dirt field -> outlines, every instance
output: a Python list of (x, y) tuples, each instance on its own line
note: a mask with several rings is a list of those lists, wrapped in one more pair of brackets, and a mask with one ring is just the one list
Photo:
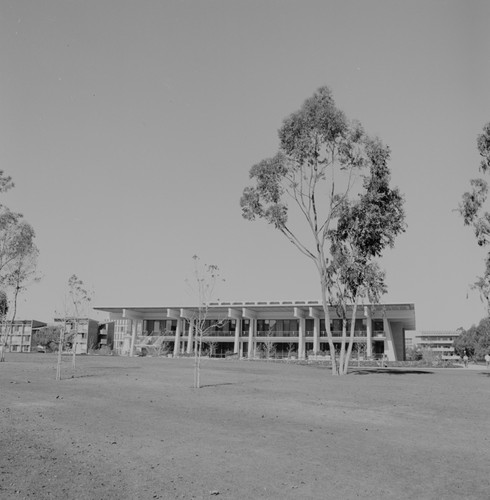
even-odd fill
[(339, 379), (331, 376), (326, 368), (281, 363), (223, 360), (203, 361), (201, 390), (192, 389), (193, 368), (191, 359), (99, 357), (78, 357), (74, 379), (69, 358), (63, 358), (63, 381), (55, 382), (55, 354), (7, 354), (7, 361), (0, 364), (0, 499), (9, 499), (315, 499), (417, 499), (490, 498), (490, 374), (483, 366), (481, 370), (363, 370)]

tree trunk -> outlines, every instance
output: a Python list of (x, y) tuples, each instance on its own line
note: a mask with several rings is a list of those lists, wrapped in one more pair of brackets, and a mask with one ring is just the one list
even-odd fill
[(2, 329), (0, 331), (0, 362), (4, 362), (5, 360), (5, 350), (7, 346), (7, 325), (6, 318), (7, 317), (3, 316), (1, 322)]
[(73, 351), (72, 356), (72, 368), (74, 372), (76, 368), (76, 353), (78, 334), (78, 319), (76, 319), (75, 321), (74, 342), (73, 340), (72, 351)]
[[(327, 302), (326, 291), (326, 282), (322, 277), (321, 282), (321, 291), (322, 303), (324, 312), (325, 324), (329, 346), (332, 370), (332, 375), (339, 375), (336, 359), (336, 354), (331, 331), (330, 322), (330, 318), (329, 307)], [(318, 265), (319, 270), (323, 277), (323, 269)]]
[(61, 380), (61, 369), (62, 353), (64, 330), (62, 327), (60, 330), (59, 344), (58, 349), (57, 365), (56, 380), (59, 381)]
[(196, 336), (195, 354), (194, 361), (194, 388), (200, 389), (200, 360), (201, 354), (202, 338), (199, 332)]
[[(347, 321), (345, 317), (342, 320), (342, 334), (341, 347), (339, 359), (339, 374), (341, 375), (345, 374), (344, 366), (345, 362), (346, 349), (347, 329)], [(344, 316), (346, 316), (345, 313)]]
[(358, 303), (358, 299), (356, 294), (353, 306), (351, 321), (351, 328), (348, 348), (345, 360), (344, 367), (344, 373), (347, 374), (348, 370), (349, 361), (351, 356), (355, 331), (355, 325)]

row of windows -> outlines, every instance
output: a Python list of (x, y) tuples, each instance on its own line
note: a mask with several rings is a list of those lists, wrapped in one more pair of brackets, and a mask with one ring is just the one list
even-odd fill
[(29, 352), (30, 345), (24, 345), (23, 346), (17, 345), (11, 345), (10, 348), (11, 352)]
[(18, 325), (13, 325), (12, 329), (10, 329), (10, 327), (1, 326), (0, 330), (3, 334), (7, 328), (10, 333), (10, 331), (14, 334), (21, 334), (19, 333), (30, 334), (31, 332), (31, 328), (30, 326)]
[[(288, 319), (268, 320), (258, 319), (256, 330), (259, 334), (265, 332), (295, 332), (299, 331), (299, 319)], [(138, 331), (144, 332), (147, 335), (158, 333), (170, 332), (174, 333), (177, 329), (177, 320), (166, 320), (145, 320), (142, 322), (138, 322)], [(213, 320), (208, 320), (204, 321), (203, 328), (207, 333), (219, 333), (225, 335), (234, 333), (236, 328), (236, 320), (230, 319), (221, 321)], [(367, 319), (361, 318), (355, 320), (355, 332), (367, 332)], [(330, 323), (331, 331), (336, 332), (342, 332), (342, 319), (333, 319)], [(131, 333), (130, 325), (126, 324), (115, 324), (115, 332), (120, 334)], [(384, 331), (384, 325), (383, 320), (372, 320), (372, 332)], [(314, 320), (310, 318), (305, 320), (305, 330), (312, 333), (314, 329)], [(242, 332), (248, 331), (250, 323), (250, 319), (242, 319)], [(320, 332), (326, 332), (325, 320), (320, 319)], [(351, 320), (347, 320), (346, 329), (350, 333), (351, 325)]]
[[(257, 320), (257, 332), (292, 331), (299, 331), (299, 320), (294, 319), (292, 320)], [(360, 318), (355, 320), (354, 330), (357, 332), (367, 332), (367, 319)], [(334, 319), (330, 321), (330, 329), (334, 332), (341, 332), (343, 328), (343, 321), (340, 319)], [(384, 325), (383, 320), (372, 320), (372, 331), (384, 331)], [(314, 329), (314, 320), (309, 318), (305, 320), (305, 330), (312, 333)], [(326, 332), (325, 320), (321, 318), (320, 323), (320, 332)], [(347, 320), (346, 325), (347, 332), (350, 332), (352, 324), (351, 320)]]
[(455, 337), (454, 336), (452, 337), (421, 337), (421, 342), (452, 342)]

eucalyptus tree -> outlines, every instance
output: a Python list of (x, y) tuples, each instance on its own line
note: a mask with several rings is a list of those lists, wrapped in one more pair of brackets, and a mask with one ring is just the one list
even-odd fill
[[(478, 245), (484, 247), (488, 246), (490, 242), (490, 214), (485, 208), (488, 195), (488, 184), (486, 180), (480, 177), (470, 180), (470, 190), (464, 193), (460, 204), (458, 210), (463, 219), (464, 224), (473, 228)], [(490, 121), (483, 128), (483, 132), (477, 136), (477, 148), (481, 158), (479, 169), (482, 174), (487, 174), (490, 169)], [(490, 315), (490, 252), (488, 252), (485, 259), (485, 268), (483, 274), (473, 283), (472, 288), (479, 291), (482, 300), (485, 304)]]
[(13, 324), (16, 318), (18, 297), (20, 293), (26, 289), (27, 285), (39, 280), (36, 273), (38, 250), (34, 242), (35, 233), (31, 225), (24, 221), (21, 215), (13, 213), (5, 207), (0, 207), (0, 287), (7, 295), (7, 299), (11, 306), (12, 315), (9, 319), (5, 314), (2, 318), (3, 322), (3, 343), (5, 347), (11, 337), (13, 329)]
[[(37, 277), (35, 278), (38, 250), (34, 242), (35, 238), (35, 232), (31, 225), (24, 220), (22, 214), (14, 212), (0, 202), (0, 287), (2, 298), (6, 304), (13, 303), (11, 319), (6, 318), (8, 307), (1, 307), (0, 314), (3, 326), (0, 341), (2, 348), (2, 360), (4, 350), (12, 333), (17, 310), (17, 300), (19, 295), (32, 281), (37, 281)], [(3, 170), (0, 170), (0, 193), (4, 193), (14, 187), (11, 177), (5, 174)], [(9, 298), (10, 292), (13, 298)]]
[(9, 271), (2, 279), (2, 286), (11, 292), (12, 314), (7, 323), (8, 328), (7, 333), (11, 337), (13, 330), (13, 326), (16, 319), (18, 300), (20, 294), (27, 289), (29, 285), (40, 281), (41, 277), (37, 271), (37, 263), (39, 252), (36, 246), (33, 244), (24, 247), (22, 252), (19, 252), (17, 256), (9, 265)]
[(31, 252), (34, 247), (35, 232), (31, 225), (24, 220), (22, 215), (17, 213), (11, 212), (7, 207), (0, 207), (0, 281), (4, 279), (9, 273), (13, 263), (21, 256), (25, 255)]
[(5, 174), (4, 170), (0, 170), (0, 193), (6, 192), (7, 191), (14, 187), (14, 184), (11, 177)]
[[(285, 119), (279, 131), (279, 150), (275, 156), (261, 161), (250, 169), (250, 177), (255, 184), (245, 188), (240, 201), (243, 217), (249, 220), (262, 219), (278, 230), (305, 256), (312, 261), (318, 272), (326, 330), (334, 374), (346, 373), (352, 347), (357, 303), (365, 297), (375, 300), (385, 291), (384, 274), (374, 260), (388, 246), (393, 246), (396, 236), (405, 230), (403, 199), (398, 189), (389, 188), (390, 172), (388, 166), (390, 151), (379, 139), (369, 137), (358, 122), (348, 120), (345, 115), (336, 105), (328, 87), (323, 87), (303, 103), (302, 107)], [(330, 304), (340, 308), (344, 331), (340, 359), (336, 359), (330, 321)], [(348, 344), (346, 339), (347, 309), (348, 302), (353, 302), (351, 333)]]

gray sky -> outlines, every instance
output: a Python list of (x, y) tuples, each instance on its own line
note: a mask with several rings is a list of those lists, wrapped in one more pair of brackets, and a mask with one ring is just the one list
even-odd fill
[(405, 193), (408, 230), (381, 262), (388, 274), (389, 292), (384, 302), (415, 302), (418, 329), (452, 329), (478, 322), (485, 312), (477, 294), (468, 286), (482, 270), (484, 253), (454, 210), (478, 170), (477, 135), (490, 117), (490, 3), (486, 1), (222, 1), (129, 1), (117, 0), (41, 1), (4, 0), (0, 6), (0, 167), (15, 179), (16, 188), (3, 196), (3, 204), (23, 213), (36, 230), (43, 280), (21, 298), (19, 317), (48, 321), (62, 308), (67, 279), (74, 273), (95, 290), (95, 306), (168, 306), (194, 303), (184, 283), (192, 268), (192, 254), (199, 254), (203, 261), (219, 265), (226, 280), (217, 294), (223, 300), (315, 300), (320, 297), (316, 269), (278, 232), (262, 223), (242, 220), (239, 201), (251, 165), (277, 152), (277, 130), (285, 118), (319, 87), (328, 84), (339, 107), (392, 148), (392, 180)]

